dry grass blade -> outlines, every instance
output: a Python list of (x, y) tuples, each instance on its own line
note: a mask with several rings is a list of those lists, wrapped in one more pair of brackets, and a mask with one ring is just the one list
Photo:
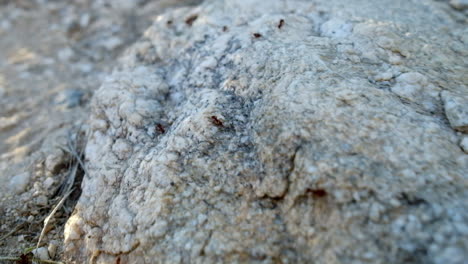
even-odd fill
[[(69, 134), (68, 146), (68, 150), (64, 150), (70, 153), (80, 165), (82, 169), (86, 172), (85, 166), (81, 158), (82, 157), (84, 152), (84, 148), (81, 148), (81, 150), (78, 154), (77, 148), (77, 144), (78, 144), (77, 140), (73, 140), (71, 134)], [(74, 144), (71, 143), (74, 142)]]
[(7, 256), (3, 257), (5, 256), (0, 256), (0, 260), (3, 261), (20, 261), (21, 259), (17, 257), (13, 257)]
[(62, 150), (70, 154), (73, 158), (72, 162), (70, 163), (74, 163), (74, 164), (67, 177), (62, 185), (61, 189), (60, 187), (59, 195), (63, 195), (63, 194), (68, 192), (72, 187), (75, 181), (76, 176), (78, 169), (78, 164), (84, 172), (86, 175), (86, 171), (85, 166), (81, 157), (83, 156), (84, 148), (83, 149), (82, 147), (80, 152), (77, 151), (78, 138), (74, 140), (71, 134), (70, 133), (68, 137), (67, 148), (65, 148), (61, 147)]
[[(75, 182), (79, 168), (80, 166), (86, 174), (86, 172), (84, 164), (81, 158), (83, 154), (83, 147), (80, 152), (77, 151), (79, 142), (78, 144), (79, 139), (77, 138), (74, 139), (71, 133), (69, 133), (68, 138), (67, 147), (61, 149), (67, 152), (73, 157), (71, 169), (69, 173), (60, 190), (59, 195), (63, 195), (60, 200), (50, 213), (44, 220), (44, 225), (37, 243), (36, 248), (39, 248), (42, 240), (47, 231), (47, 227), (57, 211), (61, 208), (69, 196), (73, 193), (74, 189), (73, 186)], [(49, 262), (52, 263), (60, 263), (58, 262)], [(46, 264), (47, 262), (42, 261)]]
[(78, 164), (74, 164), (68, 174), (68, 175), (65, 180), (62, 184), (59, 193), (59, 195), (63, 195), (69, 192), (71, 189), (75, 181), (76, 176), (78, 169)]
[(38, 248), (42, 239), (46, 232), (46, 229), (50, 221), (59, 208), (60, 208), (68, 197), (73, 191), (73, 189), (71, 189), (63, 196), (59, 202), (53, 209), (49, 215), (45, 218), (44, 222), (44, 226), (41, 232), (36, 248)]

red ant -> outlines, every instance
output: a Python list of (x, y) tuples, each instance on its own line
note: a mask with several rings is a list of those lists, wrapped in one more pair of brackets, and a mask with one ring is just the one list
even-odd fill
[(186, 24), (190, 26), (192, 26), (193, 22), (198, 18), (198, 15), (193, 15), (189, 17), (185, 20), (185, 22)]
[(306, 191), (310, 193), (311, 193), (314, 198), (322, 198), (326, 196), (327, 194), (327, 192), (323, 189), (307, 189)]
[(223, 123), (215, 116), (211, 116), (211, 120), (213, 124), (219, 127), (224, 127)]

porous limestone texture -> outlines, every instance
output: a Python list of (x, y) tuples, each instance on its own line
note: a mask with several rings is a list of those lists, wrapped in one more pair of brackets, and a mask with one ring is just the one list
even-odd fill
[[(65, 255), (71, 263), (442, 263), (463, 264), (468, 258), (468, 157), (459, 146), (464, 134), (453, 129), (441, 96), (442, 92), (466, 96), (467, 80), (468, 27), (453, 18), (458, 10), (447, 8), (449, 2), (393, 0), (328, 0), (320, 1), (208, 0), (196, 7), (174, 9), (159, 16), (140, 41), (125, 53), (114, 72), (94, 95), (90, 120), (90, 140), (86, 149), (87, 173), (83, 181), (81, 197), (65, 229)], [(459, 114), (466, 115), (466, 105), (458, 105)]]

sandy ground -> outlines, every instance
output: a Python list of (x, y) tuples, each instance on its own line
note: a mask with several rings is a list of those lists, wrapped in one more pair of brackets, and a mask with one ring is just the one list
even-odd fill
[(196, 1), (173, 1), (169, 0), (155, 1), (102, 1), (84, 0), (68, 1), (26, 0), (4, 1), (0, 2), (0, 182), (0, 256), (17, 257), (38, 243), (44, 220), (63, 195), (64, 182), (74, 176), (74, 191), (61, 209), (53, 216), (40, 245), (58, 252), (51, 258), (60, 260), (63, 225), (73, 209), (74, 204), (80, 193), (80, 179), (83, 173), (77, 162), (77, 156), (69, 153), (75, 151), (79, 155), (85, 141), (87, 111), (90, 99), (105, 77), (112, 69), (118, 57), (129, 46), (137, 40), (157, 15), (165, 9)]

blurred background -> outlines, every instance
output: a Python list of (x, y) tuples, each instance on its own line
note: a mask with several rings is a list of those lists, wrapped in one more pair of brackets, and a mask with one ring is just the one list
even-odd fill
[[(137, 40), (159, 14), (169, 8), (200, 3), (193, 0), (76, 0), (72, 1), (54, 0), (0, 0), (0, 182), (0, 256), (17, 256), (37, 242), (46, 216), (58, 201), (55, 192), (76, 161), (62, 149), (72, 139), (78, 151), (82, 147), (79, 141), (84, 133), (89, 103), (94, 91), (99, 88), (106, 75), (112, 71), (120, 54)], [(57, 212), (55, 226), (47, 234), (47, 241), (60, 241), (63, 235), (63, 224), (73, 207), (74, 199), (68, 200), (64, 211)]]

